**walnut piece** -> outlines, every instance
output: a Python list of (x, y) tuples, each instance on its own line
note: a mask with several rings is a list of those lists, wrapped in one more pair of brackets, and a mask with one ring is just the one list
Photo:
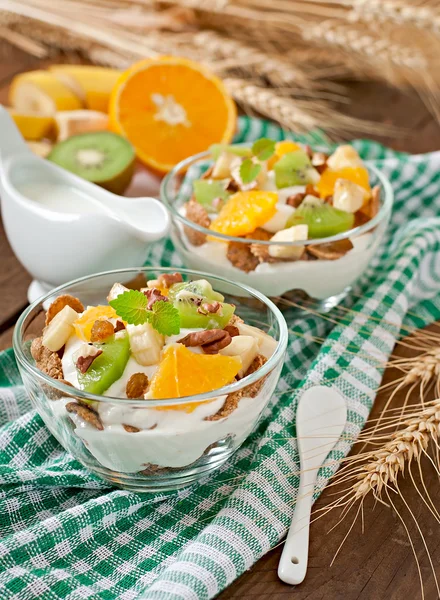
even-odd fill
[(91, 336), (90, 338), (91, 342), (101, 342), (111, 336), (115, 333), (114, 327), (110, 321), (106, 320), (96, 320), (93, 325), (91, 331)]
[(125, 330), (125, 326), (123, 322), (119, 320), (118, 320), (114, 328), (114, 332), (115, 334), (119, 332), (120, 331)]
[(57, 352), (54, 352), (42, 345), (42, 337), (33, 339), (31, 346), (31, 354), (35, 361), (38, 369), (52, 378), (60, 380), (64, 378), (61, 359)]
[(176, 272), (172, 274), (163, 274), (159, 275), (158, 279), (158, 283), (159, 287), (170, 288), (173, 284), (183, 282), (183, 278), (181, 274), (177, 272)]
[(46, 327), (50, 322), (65, 306), (69, 306), (78, 313), (82, 313), (84, 311), (84, 307), (79, 299), (70, 295), (62, 295), (57, 297), (47, 310), (45, 323)]
[(133, 373), (129, 379), (126, 385), (126, 392), (127, 398), (134, 399), (139, 399), (143, 398), (148, 388), (149, 384), (149, 378), (143, 372)]
[(225, 325), (224, 330), (228, 332), (231, 337), (231, 338), (240, 335), (240, 333), (239, 328), (234, 325), (230, 324), (226, 326)]
[(70, 402), (65, 405), (67, 412), (76, 414), (83, 420), (88, 423), (96, 429), (102, 431), (104, 428), (99, 416), (90, 406), (86, 406), (83, 404), (79, 404), (75, 402)]
[(220, 329), (213, 329), (197, 332), (192, 332), (176, 342), (181, 343), (187, 347), (195, 347), (200, 346), (206, 354), (214, 354), (227, 346), (231, 343), (231, 336), (227, 331)]
[(151, 310), (154, 304), (159, 301), (163, 301), (167, 302), (168, 298), (162, 294), (160, 290), (156, 288), (150, 288), (152, 289), (147, 289), (143, 291), (144, 295), (148, 298), (147, 309)]
[[(186, 218), (194, 223), (199, 225), (205, 228), (209, 228), (211, 221), (207, 212), (203, 206), (193, 199), (191, 199), (186, 205)], [(206, 241), (206, 234), (196, 230), (186, 225), (183, 229), (191, 244), (195, 246), (203, 245)]]
[(88, 344), (83, 344), (80, 350), (79, 355), (76, 361), (76, 367), (81, 373), (85, 374), (90, 367), (94, 360), (104, 352), (100, 349)]
[(298, 208), (304, 199), (306, 195), (305, 193), (295, 193), (297, 194), (290, 195), (286, 200), (286, 204), (292, 207), (297, 208)]
[(135, 433), (140, 431), (142, 430), (134, 426), (127, 424), (122, 424), (122, 425), (125, 430), (125, 431)]

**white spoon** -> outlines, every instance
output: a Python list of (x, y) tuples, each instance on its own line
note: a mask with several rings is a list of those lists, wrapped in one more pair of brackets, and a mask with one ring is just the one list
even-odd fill
[(323, 386), (315, 386), (305, 391), (299, 401), (296, 419), (296, 425), (301, 471), (301, 476), (294, 516), (290, 527), (279, 564), (278, 575), (281, 580), (290, 584), (299, 584), (304, 580), (307, 570), (310, 520), (314, 489), (319, 469), (329, 453), (338, 441), (346, 423), (347, 410), (345, 399), (334, 389)]

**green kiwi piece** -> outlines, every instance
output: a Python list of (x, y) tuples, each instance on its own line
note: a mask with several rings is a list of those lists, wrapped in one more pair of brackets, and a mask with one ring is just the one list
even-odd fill
[(58, 165), (71, 172), (116, 194), (123, 194), (130, 183), (134, 172), (135, 160), (135, 150), (128, 140), (117, 134), (106, 131), (100, 131), (75, 135), (55, 145), (47, 158)]
[(214, 291), (211, 284), (205, 279), (195, 280), (195, 281), (176, 283), (171, 286), (167, 297), (173, 302), (179, 297), (187, 297), (192, 296), (197, 297), (204, 302), (212, 302), (216, 301), (223, 302), (225, 297), (219, 293)]
[(299, 185), (304, 185), (308, 183), (314, 183), (316, 173), (311, 164), (309, 156), (302, 150), (286, 153), (274, 164), (275, 182), (278, 189)]
[(242, 157), (252, 157), (252, 152), (251, 148), (245, 146), (235, 145), (218, 144), (214, 144), (210, 146), (209, 151), (214, 160), (217, 160), (222, 152), (227, 152)]
[(93, 361), (91, 365), (85, 373), (78, 372), (78, 381), (82, 390), (92, 394), (101, 395), (116, 381), (122, 376), (130, 356), (130, 347), (128, 335), (126, 334), (118, 338), (111, 337), (108, 342), (96, 346), (104, 352)]
[(287, 221), (286, 227), (291, 227), (295, 225), (304, 224), (308, 225), (308, 238), (312, 239), (330, 237), (349, 230), (354, 227), (354, 214), (337, 209), (315, 197), (308, 196), (295, 211)]

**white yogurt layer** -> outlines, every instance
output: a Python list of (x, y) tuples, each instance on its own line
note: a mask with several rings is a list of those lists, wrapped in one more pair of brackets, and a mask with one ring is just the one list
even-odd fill
[[(272, 372), (259, 394), (254, 398), (245, 397), (241, 399), (237, 408), (229, 416), (217, 421), (206, 421), (206, 417), (213, 415), (221, 409), (226, 399), (225, 395), (200, 404), (192, 410), (184, 409), (148, 408), (149, 401), (145, 399), (145, 407), (133, 407), (128, 400), (116, 403), (100, 402), (95, 408), (99, 415), (105, 430), (99, 431), (73, 413), (68, 414), (76, 425), (75, 432), (82, 439), (93, 456), (106, 468), (126, 473), (142, 471), (150, 464), (162, 467), (184, 467), (199, 459), (210, 445), (232, 435), (240, 442), (246, 438), (252, 430), (260, 413), (269, 399), (276, 381), (276, 375)], [(140, 366), (132, 356), (120, 378), (103, 395), (124, 398), (126, 385), (132, 373), (143, 372), (151, 379), (158, 366)], [(73, 355), (84, 342), (72, 335), (66, 345), (62, 360), (65, 379), (78, 388), (78, 380)], [(276, 348), (276, 341), (267, 336), (260, 345), (259, 352), (269, 358)], [(54, 410), (60, 417), (68, 415), (64, 407), (72, 398), (65, 398), (53, 404)], [(179, 335), (167, 338), (166, 345), (173, 343), (178, 339), (198, 329), (182, 329)], [(124, 429), (123, 424), (140, 428), (139, 433), (128, 432)], [(201, 351), (197, 348), (190, 348), (197, 353)]]
[[(315, 299), (324, 299), (341, 293), (348, 287), (353, 284), (358, 277), (364, 273), (375, 252), (380, 240), (379, 235), (375, 238), (369, 233), (351, 239), (354, 248), (338, 260), (316, 260), (306, 261), (302, 260), (286, 262), (266, 263), (260, 263), (253, 272), (246, 273), (233, 266), (226, 256), (227, 243), (210, 241), (200, 246), (195, 246), (190, 243), (185, 236), (187, 248), (180, 246), (186, 266), (197, 270), (211, 272), (228, 279), (237, 280), (255, 288), (268, 296), (280, 296), (291, 290), (296, 289), (304, 290), (309, 296)], [(175, 243), (180, 243), (174, 238)]]

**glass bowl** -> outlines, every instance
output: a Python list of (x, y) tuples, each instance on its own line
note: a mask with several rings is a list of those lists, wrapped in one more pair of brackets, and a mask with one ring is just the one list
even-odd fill
[[(137, 269), (116, 270), (81, 278), (57, 288), (28, 307), (20, 317), (14, 330), (13, 346), (24, 385), (33, 405), (51, 432), (65, 449), (92, 472), (114, 485), (137, 492), (167, 491), (187, 485), (222, 465), (244, 441), (256, 426), (276, 387), (282, 367), (288, 339), (287, 326), (283, 316), (274, 304), (260, 293), (245, 286), (203, 273), (180, 269), (184, 280), (205, 278), (231, 302), (236, 305), (236, 312), (248, 324), (257, 326), (275, 338), (278, 343), (274, 353), (261, 368), (251, 375), (213, 392), (178, 399), (172, 398), (161, 400), (133, 400), (92, 395), (47, 376), (37, 368), (30, 352), (31, 340), (41, 335), (47, 308), (56, 297), (62, 294), (70, 294), (80, 299), (84, 306), (105, 303), (107, 295), (114, 282), (120, 282), (136, 290), (145, 286), (145, 279), (156, 279), (161, 273), (172, 273), (176, 269), (142, 267)], [(208, 419), (223, 407), (228, 396), (231, 408), (230, 414), (222, 418)], [(68, 412), (65, 406), (70, 403), (80, 404), (79, 412)], [(85, 415), (81, 415), (81, 407), (85, 407)]]
[[(293, 306), (288, 301), (301, 303), (305, 302), (308, 308), (326, 313), (345, 297), (354, 283), (367, 269), (383, 239), (390, 218), (393, 201), (393, 191), (389, 180), (373, 165), (366, 162), (372, 188), (377, 184), (380, 188), (380, 209), (373, 219), (347, 232), (330, 237), (298, 242), (274, 242), (239, 238), (214, 232), (190, 221), (184, 216), (183, 206), (192, 195), (191, 181), (198, 177), (213, 164), (208, 151), (183, 160), (162, 180), (161, 197), (170, 212), (172, 219), (171, 237), (186, 267), (202, 270), (251, 286), (266, 295), (279, 305)], [(299, 246), (328, 243), (349, 238), (354, 248), (338, 260), (302, 260), (272, 263), (262, 262), (252, 271), (246, 272), (232, 265), (226, 256), (228, 244), (232, 242), (247, 246), (254, 242), (266, 246)], [(193, 238), (196, 233), (209, 235), (207, 242), (196, 245), (189, 240), (188, 233)]]

